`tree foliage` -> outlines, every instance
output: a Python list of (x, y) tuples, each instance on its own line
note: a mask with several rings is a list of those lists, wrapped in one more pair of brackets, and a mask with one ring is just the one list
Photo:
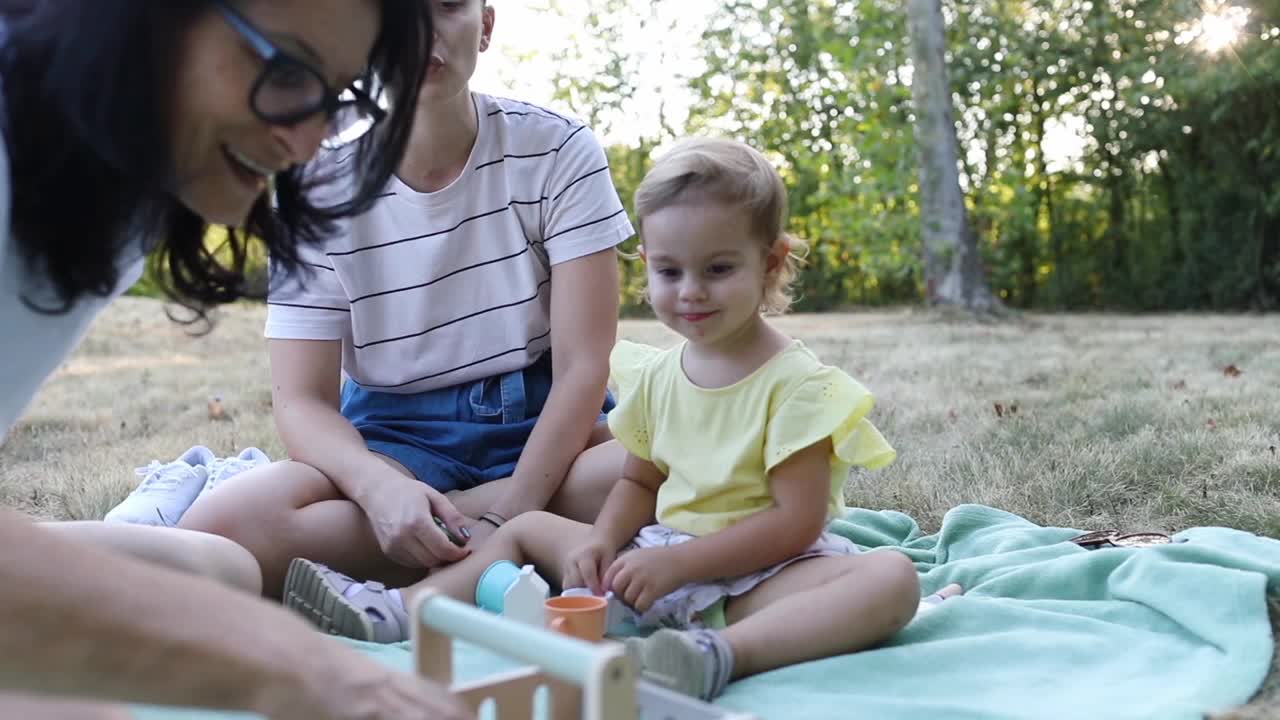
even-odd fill
[[(988, 281), (1005, 303), (1027, 308), (1200, 309), (1275, 308), (1280, 302), (1280, 0), (1231, 0), (1240, 7), (1197, 0), (953, 0), (943, 4), (948, 23), (949, 63), (960, 147), (961, 180)], [(728, 134), (749, 141), (776, 160), (791, 191), (791, 229), (814, 245), (802, 281), (801, 310), (916, 301), (924, 294), (911, 86), (912, 73), (904, 5), (897, 0), (726, 0), (705, 26), (698, 64), (682, 79), (696, 99), (681, 129), (665, 124), (649, 136), (610, 149), (615, 179), (627, 202), (657, 148), (682, 132)], [(561, 99), (598, 123), (642, 111), (628, 102), (652, 83), (651, 62), (623, 43), (603, 42), (595, 74), (558, 78)], [(603, 2), (586, 32), (624, 32), (657, 3)], [(1240, 27), (1237, 42), (1215, 50), (1205, 44), (1205, 13), (1220, 14)], [(629, 287), (634, 291), (638, 266), (631, 266)]]

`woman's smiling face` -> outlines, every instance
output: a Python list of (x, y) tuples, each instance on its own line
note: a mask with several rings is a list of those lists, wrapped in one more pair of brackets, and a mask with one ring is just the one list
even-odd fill
[[(255, 204), (268, 188), (270, 175), (311, 159), (328, 135), (329, 123), (322, 111), (292, 126), (270, 124), (259, 117), (250, 106), (250, 94), (267, 63), (215, 5), (195, 21), (179, 44), (169, 121), (178, 200), (209, 223), (241, 226)], [(333, 93), (347, 87), (364, 71), (380, 30), (381, 8), (377, 0), (247, 0), (232, 5), (244, 19), (283, 52), (315, 69)]]

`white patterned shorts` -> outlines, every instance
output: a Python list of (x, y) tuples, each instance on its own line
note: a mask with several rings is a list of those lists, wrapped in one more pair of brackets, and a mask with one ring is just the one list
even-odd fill
[[(645, 629), (662, 627), (684, 629), (723, 626), (723, 606), (726, 599), (747, 593), (792, 563), (813, 557), (854, 555), (860, 552), (856, 545), (844, 537), (824, 531), (807, 550), (774, 566), (743, 576), (689, 584), (657, 600), (647, 612), (642, 614), (628, 608), (629, 620), (639, 628)], [(644, 527), (634, 539), (621, 551), (677, 545), (693, 540), (697, 537), (657, 524)]]

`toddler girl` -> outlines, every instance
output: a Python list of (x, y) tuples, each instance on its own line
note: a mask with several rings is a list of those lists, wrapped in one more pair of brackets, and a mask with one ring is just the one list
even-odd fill
[[(593, 526), (545, 513), (527, 513), (504, 525), (469, 558), (432, 574), (420, 584), (472, 602), (478, 576), (495, 560), (534, 564), (542, 576), (564, 588), (585, 587), (623, 599), (642, 628), (659, 628), (646, 638), (627, 641), (646, 675), (691, 695), (711, 700), (732, 680), (783, 666), (869, 648), (887, 639), (910, 621), (921, 604), (917, 574), (907, 556), (893, 551), (862, 553), (849, 540), (824, 531), (828, 521), (844, 512), (843, 491), (851, 465), (879, 469), (894, 460), (895, 452), (868, 419), (874, 400), (866, 388), (769, 323), (765, 315), (786, 310), (799, 242), (783, 232), (787, 195), (780, 176), (760, 153), (737, 142), (699, 138), (678, 144), (659, 160), (635, 193), (651, 306), (660, 321), (684, 338), (668, 351), (622, 341), (613, 350), (610, 365), (622, 398), (607, 419), (613, 435), (627, 450), (624, 472)], [(359, 583), (315, 563), (295, 559), (286, 588), (287, 602), (311, 617), (324, 629), (365, 639), (399, 640), (409, 636), (402, 594), (371, 583)], [(954, 584), (931, 598), (936, 601), (961, 591)]]

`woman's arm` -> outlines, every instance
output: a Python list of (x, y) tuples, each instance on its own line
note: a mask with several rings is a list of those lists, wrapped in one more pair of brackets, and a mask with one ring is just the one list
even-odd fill
[(318, 469), (332, 480), (346, 496), (358, 502), (370, 492), (369, 477), (386, 465), (369, 452), (361, 435), (340, 412), (341, 341), (285, 340), (268, 340), (272, 389), (273, 413), (277, 429), (290, 458)]
[(517, 464), (509, 490), (490, 509), (501, 517), (510, 518), (526, 511), (544, 508), (559, 488), (573, 462), (584, 449), (603, 405), (609, 373), (608, 357), (615, 342), (619, 301), (619, 278), (615, 251), (611, 248), (553, 266), (551, 273), (551, 326), (553, 381), (548, 398)]
[(213, 581), (165, 569), (64, 538), (6, 511), (0, 512), (0, 688), (73, 697), (255, 711), (276, 718), (319, 718), (464, 717), (443, 688), (394, 673), (316, 631), (299, 618), (250, 594), (229, 589)]
[(831, 479), (831, 440), (825, 439), (795, 453), (774, 468), (769, 477), (774, 506), (750, 516), (725, 529), (670, 548), (672, 557), (680, 564), (685, 582), (696, 582), (721, 577), (739, 577), (770, 567), (799, 554), (815, 542), (825, 528)]
[(464, 557), (466, 552), (454, 546), (432, 520), (432, 514), (441, 518), (457, 533), (467, 521), (443, 495), (423, 483), (400, 474), (368, 449), (362, 436), (340, 412), (341, 341), (271, 340), (269, 345), (274, 413), (277, 429), (291, 458), (321, 471), (347, 497), (359, 505), (369, 517), (382, 550), (396, 563), (412, 567), (432, 567), (440, 561), (453, 562)]

